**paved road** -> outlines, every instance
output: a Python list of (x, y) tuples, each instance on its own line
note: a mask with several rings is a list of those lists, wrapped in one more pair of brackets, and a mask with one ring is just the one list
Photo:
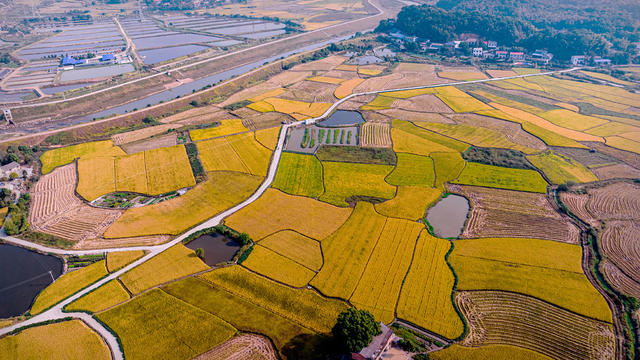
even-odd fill
[(217, 225), (225, 218), (249, 205), (260, 197), (270, 186), (275, 177), (283, 149), (288, 129), (304, 123), (313, 123), (323, 120), (341, 104), (350, 99), (357, 96), (395, 91), (442, 87), (446, 86), (485, 82), (545, 75), (574, 71), (581, 68), (573, 68), (564, 70), (499, 78), (410, 87), (394, 89), (374, 91), (352, 94), (334, 103), (325, 113), (318, 117), (304, 121), (283, 125), (279, 135), (279, 139), (275, 150), (265, 179), (255, 193), (239, 204), (213, 217), (191, 229), (166, 244), (144, 247), (127, 247), (107, 249), (87, 250), (65, 250), (50, 248), (7, 236), (1, 237), (5, 242), (36, 249), (45, 252), (49, 252), (57, 254), (92, 254), (119, 251), (138, 250), (148, 250), (148, 254), (125, 267), (113, 273), (71, 296), (65, 299), (48, 310), (25, 321), (0, 329), (0, 336), (27, 325), (40, 323), (45, 321), (59, 319), (69, 316), (83, 320), (103, 337), (111, 349), (114, 359), (121, 360), (123, 356), (121, 349), (117, 346), (117, 342), (112, 342), (113, 335), (105, 328), (88, 315), (83, 313), (65, 313), (61, 310), (67, 305), (88, 293), (147, 261), (171, 247), (177, 244), (190, 235), (200, 230)]

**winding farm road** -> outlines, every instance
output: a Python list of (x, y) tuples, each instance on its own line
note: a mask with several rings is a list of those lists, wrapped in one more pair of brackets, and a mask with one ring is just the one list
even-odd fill
[(114, 335), (91, 316), (85, 313), (64, 313), (63, 308), (74, 301), (112, 280), (116, 279), (128, 271), (142, 264), (171, 247), (177, 244), (190, 235), (200, 230), (218, 225), (225, 218), (256, 201), (270, 186), (275, 177), (283, 149), (288, 129), (303, 124), (315, 123), (326, 118), (341, 104), (357, 96), (376, 94), (394, 91), (412, 90), (457, 85), (479, 83), (570, 72), (582, 69), (575, 67), (568, 69), (541, 73), (520, 75), (507, 77), (419, 86), (355, 93), (337, 101), (322, 115), (315, 118), (283, 125), (279, 135), (277, 146), (273, 153), (267, 175), (257, 190), (248, 198), (242, 202), (196, 226), (169, 242), (162, 245), (88, 250), (64, 250), (47, 247), (9, 236), (1, 236), (0, 239), (8, 243), (60, 255), (73, 255), (96, 254), (119, 251), (143, 250), (150, 251), (146, 255), (130, 264), (70, 296), (47, 310), (26, 320), (4, 328), (0, 328), (0, 337), (25, 326), (68, 317), (78, 318), (100, 334), (110, 348), (114, 360), (123, 360), (123, 354)]

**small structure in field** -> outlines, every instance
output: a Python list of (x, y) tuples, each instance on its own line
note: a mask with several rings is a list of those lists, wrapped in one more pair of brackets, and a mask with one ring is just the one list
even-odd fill
[(380, 324), (381, 330), (381, 334), (375, 336), (369, 345), (360, 351), (359, 355), (364, 359), (377, 360), (382, 359), (384, 352), (388, 349), (392, 342), (394, 334), (393, 335), (393, 330), (381, 322)]

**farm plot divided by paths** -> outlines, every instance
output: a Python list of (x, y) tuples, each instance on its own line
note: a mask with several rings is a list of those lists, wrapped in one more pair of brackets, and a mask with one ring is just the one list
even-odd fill
[[(238, 277), (237, 276), (223, 271), (219, 271), (217, 276), (213, 276), (207, 277), (207, 281), (212, 281), (221, 284), (227, 284), (223, 286), (229, 287), (233, 286), (230, 284), (241, 283), (248, 284), (256, 281), (247, 279), (245, 275)], [(381, 248), (383, 247), (378, 248), (378, 245), (383, 246), (379, 244), (382, 238), (379, 234), (380, 239), (376, 239), (376, 241), (374, 244), (370, 239), (364, 242), (362, 247), (364, 251), (369, 253), (369, 257), (379, 257), (384, 252), (391, 251), (392, 249)], [(370, 263), (360, 263), (362, 264), (354, 264), (348, 265), (351, 267), (348, 269), (341, 269), (335, 268), (339, 271), (335, 272), (338, 274), (346, 274), (351, 272), (360, 274), (359, 276), (363, 276), (362, 273), (367, 274), (367, 269)], [(368, 204), (371, 208), (369, 211), (369, 219), (377, 218), (382, 219), (380, 226), (380, 233), (383, 233), (385, 228), (387, 228), (387, 224), (392, 223), (396, 221), (400, 222), (405, 220), (388, 219), (383, 216), (375, 214), (375, 211), (372, 205)], [(275, 166), (273, 161), (267, 174), (269, 178), (266, 183), (268, 185), (271, 181), (275, 175), (277, 168), (278, 164), (277, 163), (280, 158), (280, 153), (282, 146), (283, 141), (281, 139), (277, 147), (275, 161)], [(266, 187), (263, 182), (263, 185), (257, 193), (259, 195), (254, 195), (250, 197), (250, 201), (246, 201), (240, 206), (233, 207), (233, 211), (226, 211), (227, 215), (232, 214), (241, 208), (253, 202), (260, 197), (261, 194), (265, 191)], [(343, 298), (346, 298), (351, 295), (351, 292), (354, 291), (353, 296), (358, 292), (359, 285), (358, 283), (349, 286), (348, 285), (349, 289), (345, 288), (336, 288), (335, 290), (339, 292), (344, 292), (344, 295), (339, 295)], [(151, 254), (151, 256), (146, 256), (143, 258), (134, 262), (133, 264), (129, 265), (122, 270), (130, 270), (135, 264), (135, 266), (139, 265), (147, 260), (157, 254)], [(357, 203), (356, 208), (351, 216), (341, 228), (337, 231), (339, 232), (343, 231), (343, 227), (350, 221), (352, 217), (356, 216), (356, 212), (358, 211), (358, 207), (362, 208), (367, 203)], [(601, 304), (594, 307), (594, 312), (598, 311), (600, 316), (606, 321), (606, 315), (603, 315)], [(321, 274), (325, 271), (326, 263), (321, 269), (320, 274), (313, 279), (311, 283), (313, 286), (315, 280), (321, 278)], [(251, 296), (246, 293), (247, 289), (236, 289), (232, 290), (238, 292), (238, 294), (242, 293), (242, 296)], [(259, 223), (259, 221), (256, 225), (259, 230), (267, 226), (269, 224)], [(273, 309), (277, 309), (277, 305), (271, 304), (264, 305)], [(253, 301), (260, 300), (260, 301), (265, 300), (261, 297), (251, 297)], [(450, 299), (451, 287), (448, 292), (444, 292), (440, 293), (449, 295), (449, 304), (451, 304)], [(337, 252), (339, 251), (334, 251), (335, 256), (342, 256), (345, 254)], [(375, 312), (377, 308), (381, 308), (376, 305), (364, 305), (367, 306), (372, 306)], [(270, 231), (265, 232), (262, 230), (265, 236), (270, 234), (274, 232), (274, 231), (268, 232)], [(459, 155), (459, 152), (454, 150), (449, 153)], [(236, 267), (232, 267), (233, 271), (241, 270), (241, 268)], [(322, 244), (323, 244), (335, 234), (329, 237), (329, 238), (322, 240)], [(507, 239), (511, 242), (517, 242), (518, 239)], [(441, 330), (444, 331), (451, 331), (452, 335), (456, 331), (450, 329), (448, 330)], [(437, 172), (437, 160), (435, 159), (434, 163), (436, 167), (436, 174)], [(475, 241), (477, 242), (482, 240), (473, 239), (475, 240), (462, 240), (465, 241)], [(399, 240), (398, 244), (393, 244), (399, 246), (404, 242)], [(332, 207), (331, 212), (335, 211), (339, 208)], [(274, 228), (275, 231), (283, 230), (282, 228)], [(236, 278), (236, 280), (229, 281), (234, 275)], [(442, 261), (446, 268), (450, 271), (446, 266), (446, 262)], [(158, 248), (164, 250), (167, 248), (163, 246), (163, 247)], [(451, 257), (456, 256), (455, 250)], [(430, 321), (428, 320), (423, 319), (422, 321), (426, 322)], [(278, 190), (269, 190), (274, 191), (278, 194)], [(447, 241), (443, 240), (447, 244), (451, 244)], [(328, 284), (330, 285), (324, 284), (330, 287), (334, 285)], [(317, 287), (321, 290), (322, 285)], [(287, 225), (286, 229), (292, 227)], [(172, 244), (177, 240), (181, 238), (179, 238), (173, 241)], [(104, 280), (111, 280), (110, 277)], [(429, 153), (424, 155), (434, 155)], [(325, 253), (329, 259), (331, 257)], [(105, 282), (100, 281), (96, 284)], [(323, 239), (323, 237), (318, 237), (319, 239)], [(288, 315), (291, 316), (296, 317), (296, 315)], [(580, 289), (581, 291), (588, 288)], [(448, 144), (450, 145), (456, 146), (450, 143)], [(267, 208), (267, 207), (263, 205), (263, 208)], [(231, 291), (231, 287), (227, 289)], [(590, 293), (587, 289), (586, 293)], [(516, 253), (510, 255), (518, 256), (514, 254)], [(430, 137), (434, 137), (431, 134)], [(444, 261), (444, 253), (443, 255), (443, 259)], [(454, 269), (456, 266), (454, 263)], [(248, 271), (247, 274), (251, 274)], [(227, 274), (224, 276), (221, 274)], [(407, 223), (412, 223), (410, 222), (407, 221)], [(374, 290), (369, 290), (370, 291), (376, 291)], [(237, 212), (234, 216), (238, 214)], [(308, 231), (312, 229), (307, 229)], [(332, 232), (330, 230), (329, 234)], [(398, 250), (396, 248), (396, 253)], [(461, 254), (456, 254), (459, 256)], [(468, 258), (470, 256), (467, 254)], [(528, 263), (524, 265), (529, 265)], [(355, 266), (350, 266), (352, 265), (357, 265)], [(231, 269), (227, 271), (232, 271)], [(246, 271), (245, 269), (241, 271)], [(365, 291), (364, 289), (360, 291)], [(455, 94), (452, 96), (455, 97)], [(528, 260), (523, 261), (527, 262)], [(214, 272), (209, 274), (216, 273)], [(387, 174), (391, 172), (389, 171)], [(402, 293), (400, 296), (402, 297)], [(381, 310), (384, 312), (385, 310)], [(454, 335), (452, 338), (456, 336)], [(327, 110), (330, 111), (331, 109)], [(327, 243), (330, 244), (331, 242)], [(242, 219), (239, 220), (242, 221)], [(295, 219), (292, 220), (295, 221)], [(393, 285), (390, 286), (393, 287)], [(82, 293), (79, 294), (82, 295)]]

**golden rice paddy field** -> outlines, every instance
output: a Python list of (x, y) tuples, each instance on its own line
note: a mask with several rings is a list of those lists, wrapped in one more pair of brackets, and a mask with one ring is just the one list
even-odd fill
[[(153, 195), (190, 187), (183, 195), (151, 205), (127, 209), (108, 226), (101, 241), (116, 245), (139, 237), (176, 236), (252, 196), (266, 176), (283, 123), (320, 116), (336, 101), (356, 92), (378, 90), (386, 92), (353, 97), (342, 108), (361, 112), (366, 122), (360, 126), (357, 141), (344, 150), (348, 157), (323, 157), (326, 148), (306, 154), (282, 152), (274, 180), (260, 197), (223, 220), (225, 226), (250, 236), (254, 243), (237, 264), (212, 269), (180, 243), (69, 304), (65, 310), (91, 312), (119, 336), (126, 358), (192, 358), (210, 351), (242, 331), (268, 337), (281, 358), (292, 359), (291, 351), (301, 345), (310, 346), (332, 330), (339, 313), (351, 307), (371, 312), (376, 320), (389, 324), (397, 319), (453, 341), (451, 345), (428, 355), (434, 359), (568, 359), (615, 358), (614, 313), (583, 271), (579, 229), (554, 207), (552, 195), (555, 185), (588, 187), (585, 192), (562, 193), (560, 198), (594, 226), (609, 225), (597, 230), (607, 259), (600, 267), (610, 285), (633, 295), (640, 286), (622, 254), (635, 254), (633, 229), (637, 229), (635, 175), (640, 173), (640, 95), (625, 90), (631, 84), (603, 73), (583, 71), (577, 76), (540, 76), (471, 84), (397, 91), (393, 88), (488, 78), (480, 69), (414, 63), (353, 65), (343, 55), (302, 63), (205, 108), (167, 116), (166, 122), (192, 121), (186, 141), (197, 144), (196, 160), (182, 144), (127, 154), (110, 139), (48, 149), (40, 158), (43, 175), (68, 163), (77, 162), (76, 194), (87, 200), (119, 190)], [(0, 339), (0, 358), (38, 358), (38, 354), (75, 358), (107, 358), (110, 354), (98, 336), (77, 320), (31, 328)], [(143, 250), (109, 253), (105, 260), (65, 274), (38, 295), (29, 314), (38, 314), (103, 277), (145, 256)], [(426, 212), (451, 191), (468, 198), (471, 209), (458, 240), (436, 238), (425, 225)], [(253, 15), (298, 18), (311, 30), (332, 22), (314, 15), (294, 16), (287, 8), (269, 9), (260, 1), (248, 4), (222, 5), (218, 10), (227, 14), (234, 9)], [(308, 1), (305, 6), (363, 12), (362, 4)], [(537, 69), (515, 68), (511, 70), (485, 70), (492, 78), (537, 73)], [(115, 135), (116, 144), (143, 140), (157, 129)], [(52, 202), (38, 223), (45, 223), (49, 215), (65, 216), (66, 207)], [(196, 185), (191, 165), (201, 162), (207, 178)], [(45, 176), (38, 187), (41, 191), (55, 191)], [(220, 124), (206, 129), (194, 126), (215, 121)], [(54, 347), (43, 339), (56, 338)], [(613, 184), (596, 186), (605, 179)]]

